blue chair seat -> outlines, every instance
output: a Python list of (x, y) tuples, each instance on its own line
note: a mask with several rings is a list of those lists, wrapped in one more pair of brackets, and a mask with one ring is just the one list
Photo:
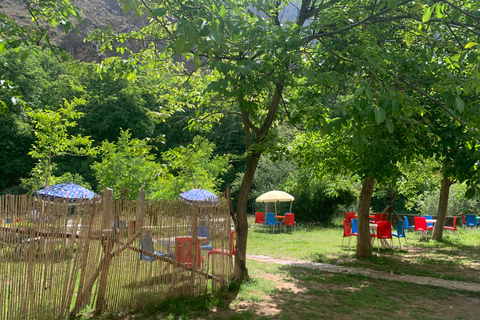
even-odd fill
[(400, 238), (404, 238), (406, 246), (408, 246), (407, 239), (405, 233), (405, 221), (399, 221), (397, 227), (397, 231), (396, 233), (392, 232), (392, 237), (397, 237), (399, 242), (400, 247), (401, 249), (401, 245)]
[(209, 244), (205, 244), (200, 247), (203, 251), (204, 250), (212, 251), (212, 246)]

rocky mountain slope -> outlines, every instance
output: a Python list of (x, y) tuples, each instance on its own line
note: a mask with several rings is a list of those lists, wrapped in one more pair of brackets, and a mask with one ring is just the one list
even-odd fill
[[(148, 23), (148, 19), (144, 17), (139, 20), (132, 11), (124, 15), (121, 5), (117, 0), (70, 0), (71, 3), (82, 10), (81, 17), (83, 22), (73, 21), (77, 28), (78, 32), (72, 31), (66, 36), (62, 30), (53, 31), (50, 35), (53, 41), (58, 45), (62, 46), (65, 50), (73, 55), (75, 59), (88, 62), (94, 61), (99, 62), (106, 57), (100, 53), (98, 44), (91, 42), (85, 42), (84, 40), (88, 33), (96, 29), (106, 30), (109, 25), (117, 32), (126, 32), (135, 30)], [(27, 25), (32, 23), (30, 17), (23, 0), (0, 0), (0, 12), (18, 21), (20, 24)], [(280, 15), (282, 21), (295, 19), (297, 15), (297, 6), (293, 0), (283, 11)], [(136, 43), (130, 43), (129, 47), (134, 51), (140, 49), (142, 44)], [(112, 54), (118, 55), (116, 52)]]
[[(90, 62), (91, 61), (100, 61), (105, 57), (100, 54), (98, 44), (91, 42), (83, 42), (88, 33), (96, 29), (106, 29), (109, 25), (117, 32), (125, 32), (137, 29), (149, 22), (144, 18), (139, 20), (133, 12), (124, 14), (117, 0), (76, 0), (70, 2), (75, 6), (81, 9), (81, 14), (82, 22), (73, 21), (77, 28), (78, 32), (72, 31), (66, 36), (62, 30), (54, 30), (50, 35), (52, 39), (56, 44), (61, 46), (78, 60)], [(16, 20), (23, 25), (27, 25), (32, 23), (30, 17), (22, 0), (1, 0), (0, 5), (0, 12)], [(132, 44), (134, 48), (138, 44)]]

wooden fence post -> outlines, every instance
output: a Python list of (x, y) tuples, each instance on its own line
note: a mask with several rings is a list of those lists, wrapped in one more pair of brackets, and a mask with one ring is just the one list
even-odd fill
[(104, 203), (104, 217), (102, 225), (102, 238), (100, 241), (105, 241), (103, 248), (105, 258), (103, 261), (103, 266), (101, 266), (101, 275), (98, 288), (98, 294), (97, 298), (95, 312), (101, 312), (103, 307), (105, 304), (105, 298), (106, 288), (108, 284), (107, 280), (112, 257), (111, 253), (113, 249), (114, 244), (113, 233), (113, 229), (108, 221), (112, 221), (113, 214), (112, 211), (113, 206), (112, 201), (113, 189), (106, 188), (103, 193)]

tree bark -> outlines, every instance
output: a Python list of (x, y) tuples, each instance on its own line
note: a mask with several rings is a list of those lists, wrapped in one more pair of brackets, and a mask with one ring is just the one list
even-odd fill
[(435, 225), (435, 229), (432, 237), (436, 240), (441, 240), (443, 236), (443, 231), (444, 229), (447, 212), (448, 201), (449, 195), (449, 190), (452, 183), (449, 178), (444, 176), (441, 182), (441, 186), (439, 202), (437, 214), (437, 221)]
[(371, 243), (369, 223), (369, 214), (372, 196), (375, 183), (375, 179), (371, 174), (364, 179), (359, 201), (358, 214), (358, 225), (357, 246), (356, 253), (358, 257), (365, 257), (370, 256), (372, 252), (371, 247)]
[(261, 154), (260, 152), (256, 152), (249, 155), (246, 160), (246, 168), (240, 189), (237, 201), (236, 216), (237, 223), (235, 253), (235, 258), (234, 277), (236, 281), (249, 280), (248, 270), (246, 266), (246, 252), (248, 231), (247, 214), (247, 205), (248, 197)]

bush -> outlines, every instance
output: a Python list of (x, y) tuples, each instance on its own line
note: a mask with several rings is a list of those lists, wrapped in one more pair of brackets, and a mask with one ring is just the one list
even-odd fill
[(356, 197), (353, 191), (349, 189), (343, 189), (331, 190), (321, 185), (314, 185), (308, 189), (304, 189), (298, 192), (293, 192), (295, 199), (292, 210), (295, 214), (295, 220), (301, 222), (318, 222), (324, 225), (330, 225), (341, 207), (348, 207), (355, 203)]
[[(447, 213), (448, 216), (459, 216), (462, 214), (474, 214), (476, 215), (480, 213), (479, 200), (477, 199), (468, 199), (464, 196), (467, 188), (465, 184), (453, 184), (450, 189)], [(433, 191), (428, 191), (423, 193), (416, 202), (415, 206), (422, 215), (436, 215), (438, 210), (439, 196), (439, 190), (435, 190)]]

